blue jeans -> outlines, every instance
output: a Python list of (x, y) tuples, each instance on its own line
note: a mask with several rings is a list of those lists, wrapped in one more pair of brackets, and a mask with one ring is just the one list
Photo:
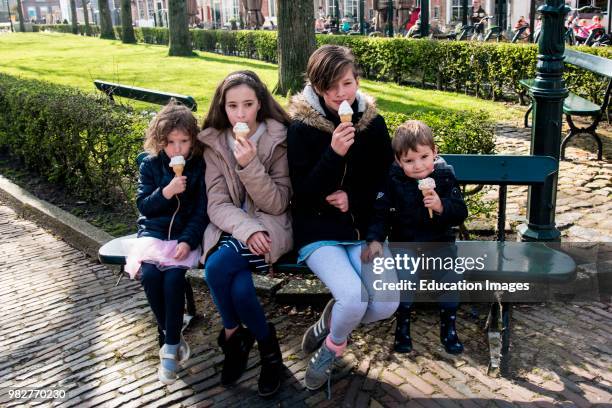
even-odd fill
[(258, 341), (265, 340), (269, 334), (269, 330), (263, 309), (256, 295), (248, 260), (234, 249), (227, 246), (222, 246), (207, 258), (205, 266), (205, 278), (209, 287), (214, 302), (222, 318), (223, 326), (227, 329), (232, 329), (243, 323), (250, 329)]
[(186, 270), (181, 268), (176, 268), (160, 271), (155, 265), (147, 263), (142, 263), (141, 273), (142, 271), (141, 283), (144, 289), (151, 308), (161, 329), (166, 331), (165, 338), (165, 343), (171, 345), (177, 345), (180, 341), (180, 337), (183, 321), (183, 316), (185, 300), (185, 276)]

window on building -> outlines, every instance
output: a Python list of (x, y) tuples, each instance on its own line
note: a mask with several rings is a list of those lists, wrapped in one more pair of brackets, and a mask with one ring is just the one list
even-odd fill
[(239, 10), (239, 4), (238, 0), (229, 0), (224, 3), (224, 22), (227, 23), (231, 20), (233, 19), (237, 21), (237, 23), (240, 19)]
[(344, 16), (354, 17), (358, 17), (359, 9), (359, 0), (345, 0), (344, 3)]
[(276, 17), (276, 0), (268, 0), (268, 3), (269, 17)]
[(433, 18), (435, 19), (439, 19), (440, 17), (440, 8), (439, 6), (435, 6), (433, 12)]
[[(462, 0), (452, 0), (451, 7), (450, 20), (454, 22), (459, 22), (463, 19), (461, 17)], [(469, 14), (469, 9), (472, 5), (472, 0), (468, 0), (467, 2), (468, 12)]]
[(326, 15), (329, 16), (335, 16), (336, 14), (335, 1), (341, 1), (339, 0), (327, 0), (327, 4), (326, 11), (327, 9)]

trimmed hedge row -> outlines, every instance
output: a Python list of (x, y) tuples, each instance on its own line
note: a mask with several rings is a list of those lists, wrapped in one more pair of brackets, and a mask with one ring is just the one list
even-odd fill
[(50, 181), (62, 185), (82, 198), (106, 203), (132, 201), (135, 187), (134, 181), (137, 173), (135, 158), (142, 149), (142, 141), (147, 123), (146, 118), (122, 108), (111, 105), (107, 98), (100, 95), (86, 94), (76, 89), (35, 80), (27, 80), (0, 73), (0, 147), (5, 148), (22, 161), (26, 168), (44, 176)]
[[(116, 202), (134, 202), (134, 192), (137, 176), (135, 158), (142, 149), (142, 143), (149, 117), (116, 105), (111, 105), (105, 96), (88, 94), (73, 88), (35, 80), (24, 79), (0, 73), (0, 148), (6, 149), (21, 160), (28, 169), (42, 175), (50, 181), (63, 185), (77, 196), (87, 200), (96, 200), (109, 204)], [(385, 118), (391, 134), (406, 119), (420, 119), (432, 127), (441, 153), (494, 153), (494, 126), (492, 118), (486, 112), (452, 114), (444, 113), (424, 112), (410, 115), (388, 112), (380, 112)]]
[[(518, 82), (521, 78), (534, 78), (537, 59), (537, 46), (532, 44), (486, 43), (477, 42), (422, 40), (398, 38), (373, 38), (353, 36), (317, 35), (317, 44), (339, 44), (351, 48), (360, 64), (365, 78), (381, 81), (391, 81), (402, 84), (414, 84), (459, 92), (472, 93), (479, 97), (498, 99), (511, 95), (520, 96), (523, 92)], [(277, 63), (277, 31), (236, 31), (191, 29), (193, 48), (197, 50), (253, 58), (273, 63)], [(605, 80), (590, 73), (570, 66), (565, 73), (568, 88), (578, 94), (601, 103), (606, 84)], [(137, 41), (151, 44), (168, 45), (168, 28), (134, 28)], [(612, 59), (612, 51), (607, 47), (576, 47), (581, 51)], [(35, 26), (37, 31), (43, 29), (70, 32), (70, 25), (41, 26)], [(117, 38), (121, 35), (120, 27), (115, 27)]]

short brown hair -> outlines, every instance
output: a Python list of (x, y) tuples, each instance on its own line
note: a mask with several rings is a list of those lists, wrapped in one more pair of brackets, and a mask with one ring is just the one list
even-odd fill
[(201, 154), (202, 148), (200, 142), (196, 139), (199, 132), (197, 121), (190, 109), (174, 99), (171, 99), (171, 101), (161, 109), (150, 123), (146, 133), (146, 138), (144, 144), (145, 151), (152, 155), (156, 155), (167, 146), (167, 139), (169, 134), (178, 129), (182, 131), (190, 137), (192, 144), (192, 155), (196, 156)]
[(207, 115), (204, 120), (203, 129), (211, 127), (220, 130), (232, 127), (225, 110), (225, 100), (227, 91), (232, 88), (241, 85), (247, 85), (254, 91), (260, 105), (256, 120), (261, 123), (266, 119), (271, 118), (286, 125), (290, 124), (290, 118), (277, 101), (272, 96), (266, 86), (254, 71), (247, 70), (232, 72), (219, 84), (212, 99)]
[(355, 58), (350, 49), (342, 46), (334, 45), (324, 45), (313, 52), (308, 61), (306, 73), (309, 82), (317, 93), (327, 91), (343, 75), (347, 68), (351, 68), (356, 79), (360, 76), (355, 62)]
[(424, 122), (417, 120), (408, 120), (399, 126), (396, 131), (392, 143), (392, 147), (396, 157), (399, 158), (409, 151), (417, 151), (417, 147), (420, 145), (430, 146), (435, 152), (435, 143), (432, 130)]

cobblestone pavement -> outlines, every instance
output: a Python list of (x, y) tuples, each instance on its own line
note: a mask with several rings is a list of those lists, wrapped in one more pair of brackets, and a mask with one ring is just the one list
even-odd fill
[[(612, 128), (601, 125), (598, 131), (602, 136), (604, 157), (604, 161), (597, 161), (595, 143), (587, 137), (581, 136), (574, 138), (566, 150), (566, 160), (560, 162), (559, 183), (557, 196), (556, 223), (561, 232), (563, 241), (586, 242), (612, 242)], [(501, 154), (530, 154), (530, 130), (513, 123), (499, 124), (496, 130), (496, 153)], [(509, 186), (508, 191), (508, 201), (507, 210), (509, 226), (513, 227), (523, 222), (526, 216), (527, 202), (527, 187), (517, 186)], [(485, 198), (497, 201), (497, 188), (490, 188)], [(490, 229), (495, 225), (495, 219), (486, 224)]]
[[(326, 391), (308, 392), (302, 386), (306, 360), (300, 349), (301, 334), (317, 317), (311, 313), (284, 309), (266, 301), (266, 309), (277, 326), (286, 367), (286, 377), (280, 393), (273, 400), (262, 400), (256, 394), (258, 367), (256, 350), (252, 352), (248, 370), (236, 386), (226, 389), (219, 385), (218, 375), (222, 358), (215, 344), (220, 323), (207, 293), (198, 294), (198, 305), (206, 330), (193, 329), (185, 333), (194, 353), (174, 385), (164, 386), (156, 380), (158, 363), (155, 325), (140, 285), (124, 280), (117, 288), (110, 269), (98, 264), (31, 222), (18, 218), (12, 210), (0, 203), (0, 382), (0, 407), (22, 406), (25, 402), (8, 398), (8, 387), (62, 387), (69, 390), (69, 398), (46, 403), (63, 407), (78, 406), (266, 406), (369, 407), (422, 406), (441, 407), (612, 406), (612, 303), (525, 305), (514, 308), (511, 372), (509, 378), (492, 378), (485, 375), (488, 353), (483, 327), (484, 312), (477, 317), (467, 305), (459, 312), (458, 331), (465, 344), (465, 352), (459, 357), (446, 354), (437, 340), (438, 320), (434, 309), (418, 310), (413, 328), (416, 350), (406, 356), (389, 353), (392, 341), (393, 319), (361, 328), (354, 333), (349, 350), (339, 362), (334, 381), (332, 399), (327, 401)], [(558, 210), (568, 223), (563, 232), (567, 239), (595, 241), (610, 235), (610, 163), (596, 163), (581, 159), (562, 163)], [(504, 126), (499, 128), (499, 151), (524, 152), (529, 146), (523, 130)], [(509, 213), (523, 209), (525, 197), (513, 190)], [(594, 214), (605, 221), (591, 223)]]

